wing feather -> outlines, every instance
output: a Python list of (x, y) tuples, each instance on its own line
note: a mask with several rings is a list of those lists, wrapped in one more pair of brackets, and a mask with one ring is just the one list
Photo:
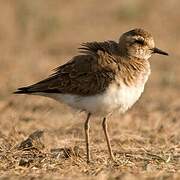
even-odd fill
[(76, 56), (71, 60), (65, 64), (56, 68), (54, 73), (48, 78), (37, 83), (27, 87), (20, 88), (14, 93), (34, 93), (38, 92), (51, 93), (56, 93), (73, 94), (85, 96), (90, 95), (94, 95), (98, 93), (102, 93), (109, 85), (115, 78), (115, 69), (118, 68), (114, 62), (115, 59), (112, 54), (114, 52), (109, 50), (114, 48), (111, 47), (113, 46), (117, 48), (115, 42), (104, 42), (100, 43), (95, 42), (91, 43), (86, 43), (82, 45), (81, 50), (83, 50), (84, 54)]

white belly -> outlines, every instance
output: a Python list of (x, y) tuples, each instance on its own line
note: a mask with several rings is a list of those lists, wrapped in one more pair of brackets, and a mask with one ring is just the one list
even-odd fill
[(144, 82), (143, 84), (135, 86), (129, 87), (125, 85), (119, 87), (116, 85), (112, 85), (103, 93), (98, 95), (90, 96), (84, 96), (65, 94), (55, 94), (51, 96), (53, 98), (58, 101), (63, 102), (74, 108), (84, 110), (93, 114), (97, 115), (106, 116), (110, 114), (116, 110), (120, 112), (121, 113), (123, 113), (135, 103), (139, 98), (144, 89)]

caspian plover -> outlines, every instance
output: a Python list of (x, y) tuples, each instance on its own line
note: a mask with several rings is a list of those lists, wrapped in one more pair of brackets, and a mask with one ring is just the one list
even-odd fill
[(155, 47), (155, 44), (152, 35), (148, 32), (142, 29), (134, 29), (125, 33), (120, 37), (119, 42), (110, 41), (98, 42), (91, 42), (83, 43), (79, 49), (81, 54), (75, 56), (65, 64), (56, 68), (54, 73), (48, 78), (29, 86), (20, 88), (14, 93), (19, 94), (26, 94), (46, 96), (69, 105), (74, 108), (86, 111), (87, 113), (87, 118), (84, 125), (86, 142), (87, 162), (91, 161), (90, 160), (89, 137), (89, 121), (92, 114), (100, 116), (103, 118), (102, 124), (110, 156), (112, 160), (114, 159), (107, 129), (106, 121), (106, 117), (116, 111), (123, 113), (135, 103), (139, 98), (144, 89), (144, 86), (150, 74), (150, 65), (148, 59), (152, 54), (156, 53), (164, 55), (168, 55), (169, 54)]

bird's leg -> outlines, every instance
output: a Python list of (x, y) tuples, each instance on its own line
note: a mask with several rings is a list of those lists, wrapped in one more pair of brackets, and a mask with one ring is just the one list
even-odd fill
[(104, 118), (102, 124), (103, 129), (107, 143), (108, 148), (110, 157), (113, 161), (115, 159), (113, 154), (112, 151), (111, 145), (110, 142), (108, 131), (107, 129), (106, 118)]
[(89, 141), (89, 122), (91, 114), (89, 113), (88, 112), (87, 118), (84, 125), (85, 133), (86, 145), (87, 159), (87, 163), (91, 162), (90, 161), (90, 156)]

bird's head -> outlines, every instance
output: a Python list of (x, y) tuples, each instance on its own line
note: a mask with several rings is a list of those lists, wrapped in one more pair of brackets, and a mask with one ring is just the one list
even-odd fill
[(147, 60), (149, 58), (153, 55), (152, 54), (156, 53), (164, 55), (168, 55), (169, 54), (155, 47), (155, 43), (153, 38), (151, 34), (148, 32), (142, 29), (134, 29), (132, 30), (127, 32), (122, 35), (119, 40), (119, 44), (121, 48), (123, 54), (128, 56), (130, 57), (134, 57)]

